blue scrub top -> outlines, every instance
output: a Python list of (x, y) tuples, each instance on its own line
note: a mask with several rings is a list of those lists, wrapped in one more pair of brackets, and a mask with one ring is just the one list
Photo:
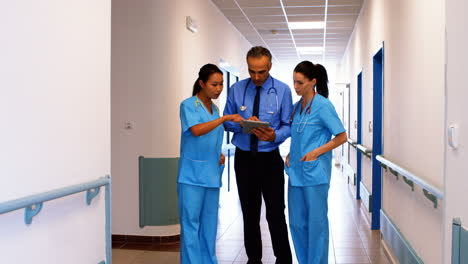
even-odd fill
[[(317, 160), (311, 161), (299, 161), (303, 156), (309, 152), (325, 144), (331, 140), (332, 135), (335, 136), (345, 131), (341, 121), (338, 116), (332, 103), (327, 99), (319, 94), (316, 94), (311, 102), (310, 115), (306, 106), (302, 112), (299, 105), (296, 110), (291, 128), (290, 167), (285, 166), (286, 171), (289, 176), (290, 185), (299, 187), (304, 186), (311, 186), (330, 183), (332, 164), (332, 152), (330, 151), (319, 156)], [(301, 102), (299, 100), (295, 105)]]
[(180, 151), (179, 170), (177, 182), (187, 184), (205, 187), (213, 187), (217, 188), (221, 187), (221, 177), (223, 166), (219, 166), (223, 136), (223, 126), (219, 126), (208, 133), (204, 135), (196, 137), (191, 133), (190, 128), (195, 125), (211, 121), (219, 118), (219, 111), (216, 106), (212, 103), (212, 114), (209, 113), (202, 102), (195, 95), (183, 101), (180, 106), (180, 117), (182, 129), (181, 134), (181, 144)]
[[(290, 126), (289, 119), (293, 110), (292, 105), (292, 99), (291, 90), (288, 85), (270, 76), (263, 84), (260, 91), (259, 114), (258, 118), (262, 121), (269, 122), (271, 127), (275, 130), (276, 136), (275, 141), (271, 142), (259, 140), (258, 147), (258, 152), (269, 152), (275, 149), (290, 136)], [(249, 78), (239, 81), (231, 86), (224, 111), (224, 115), (235, 114), (239, 114), (246, 120), (251, 117), (253, 112), (253, 106), (256, 93), (256, 86)], [(250, 151), (250, 134), (244, 134), (241, 127), (238, 123), (230, 122), (225, 122), (224, 125), (227, 131), (234, 132), (232, 143), (237, 147), (245, 151)], [(240, 106), (245, 106), (246, 108), (243, 112)]]

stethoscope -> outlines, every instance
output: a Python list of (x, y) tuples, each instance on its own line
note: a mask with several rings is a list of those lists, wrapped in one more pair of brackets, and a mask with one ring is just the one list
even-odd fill
[[(272, 84), (270, 88), (268, 89), (267, 94), (267, 99), (266, 104), (268, 107), (269, 103), (269, 98), (270, 93), (274, 92), (275, 93), (276, 105), (276, 111), (278, 111), (278, 96), (276, 88), (274, 86), (274, 80), (275, 79), (271, 78), (272, 82)], [(239, 109), (243, 112), (244, 111), (248, 108), (247, 107), (245, 104), (245, 100), (246, 96), (247, 88), (251, 81), (251, 77), (247, 82), (244, 89), (243, 99), (242, 104)], [(270, 114), (274, 114), (275, 112), (271, 110), (270, 110), (266, 112)]]
[[(198, 108), (201, 104), (201, 107), (205, 110), (207, 114), (209, 113), (207, 109), (205, 109), (205, 107), (201, 100), (195, 95), (196, 99), (194, 103), (195, 105), (195, 109), (198, 113)], [(215, 109), (219, 116), (219, 110), (217, 106), (213, 103), (211, 104), (213, 105)]]
[[(307, 105), (303, 115), (302, 115), (298, 125), (297, 131), (298, 133), (302, 133), (307, 123), (310, 116), (312, 104), (315, 98), (315, 94), (313, 97)], [(296, 112), (298, 107), (301, 105), (302, 105), (302, 99), (303, 101), (302, 97), (299, 102), (296, 105), (294, 109), (290, 118), (290, 124), (292, 124)], [(304, 123), (303, 120), (305, 115), (306, 116), (307, 114), (307, 118)], [(302, 128), (301, 126), (302, 124)]]

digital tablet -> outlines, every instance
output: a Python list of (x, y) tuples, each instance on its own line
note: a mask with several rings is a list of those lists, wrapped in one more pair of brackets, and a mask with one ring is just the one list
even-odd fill
[(269, 122), (259, 121), (248, 120), (244, 120), (243, 123), (243, 133), (253, 134), (252, 133), (252, 129), (257, 127), (261, 127), (266, 128), (270, 127), (270, 126)]

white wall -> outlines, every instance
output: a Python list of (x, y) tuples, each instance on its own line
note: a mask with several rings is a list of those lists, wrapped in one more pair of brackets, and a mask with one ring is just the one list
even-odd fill
[[(245, 54), (251, 46), (209, 0), (189, 0), (159, 1), (143, 0), (137, 1), (115, 0), (112, 7), (112, 159), (113, 185), (113, 234), (123, 234), (157, 236), (173, 235), (179, 233), (179, 225), (139, 228), (138, 197), (138, 156), (157, 158), (179, 156), (180, 131), (179, 110), (180, 102), (191, 95), (193, 84), (197, 76), (199, 68), (206, 63), (218, 63), (221, 58), (240, 70), (242, 78), (246, 76)], [(185, 28), (185, 16), (191, 16), (198, 22), (199, 28), (198, 33), (192, 33)], [(133, 130), (124, 130), (124, 121), (132, 121), (135, 125)], [(167, 128), (162, 129), (162, 123)]]
[(468, 76), (468, 52), (466, 48), (468, 45), (468, 35), (465, 30), (468, 26), (468, 19), (466, 15), (466, 10), (468, 10), (468, 2), (461, 0), (446, 0), (447, 42), (447, 72), (446, 103), (447, 107), (446, 118), (446, 128), (451, 124), (457, 124), (459, 135), (459, 147), (456, 149), (449, 147), (445, 141), (446, 148), (445, 185), (445, 207), (444, 228), (445, 232), (444, 241), (444, 263), (451, 263), (452, 229), (452, 220), (456, 217), (460, 217), (464, 228), (468, 230), (468, 209), (467, 211), (468, 197), (466, 194), (466, 186), (468, 186), (468, 178), (466, 177), (468, 154), (467, 150), (468, 142), (467, 132), (468, 126), (468, 118), (466, 114), (466, 99), (468, 95), (466, 88), (466, 76)]
[[(22, 0), (22, 1), (0, 1), (0, 30), (2, 37), (0, 43), (0, 116), (1, 123), (0, 146), (0, 203), (70, 185), (91, 181), (110, 173), (110, 1), (81, 0), (83, 1)], [(0, 263), (97, 263), (105, 259), (105, 231), (104, 190), (89, 207), (85, 204), (85, 192), (45, 203), (41, 211), (28, 226), (24, 224), (24, 209), (0, 215)]]
[[(435, 1), (374, 0), (366, 1), (346, 52), (341, 64), (343, 79), (351, 84), (351, 121), (356, 119), (357, 95), (356, 91), (357, 75), (362, 69), (363, 75), (363, 144), (372, 148), (372, 134), (367, 131), (368, 121), (372, 120), (372, 59), (384, 40), (385, 45), (384, 64), (384, 156), (412, 172), (426, 181), (441, 189), (443, 188), (444, 156), (444, 29), (445, 18), (443, 2)], [(422, 195), (422, 190), (416, 187), (414, 193), (401, 179), (397, 182), (391, 174), (383, 176), (383, 209), (398, 227), (425, 263), (440, 263), (442, 258), (442, 219), (443, 205), (439, 204), (438, 209), (434, 209), (431, 202)], [(371, 192), (371, 162), (363, 156), (363, 182)], [(351, 131), (351, 136), (356, 135), (355, 131)]]
[[(362, 72), (362, 134), (362, 143), (365, 147), (372, 148), (372, 132), (368, 131), (369, 123), (373, 119), (372, 96), (372, 59), (375, 54), (382, 46), (383, 38), (383, 28), (384, 0), (375, 0), (373, 1), (365, 1), (347, 48), (341, 64), (341, 69), (342, 73), (340, 79), (346, 83), (350, 83), (350, 93), (351, 111), (350, 115), (351, 125), (351, 131), (349, 131), (349, 137), (357, 141), (357, 130), (354, 126), (355, 122), (358, 118), (357, 114), (357, 75)], [(361, 179), (368, 190), (372, 193), (372, 164), (369, 158), (362, 155)], [(353, 168), (356, 172), (356, 150), (353, 148), (350, 156)]]

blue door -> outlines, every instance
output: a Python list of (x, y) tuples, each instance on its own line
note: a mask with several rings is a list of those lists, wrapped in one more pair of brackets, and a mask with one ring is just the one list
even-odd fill
[(384, 82), (383, 73), (383, 47), (373, 56), (373, 122), (372, 165), (372, 209), (371, 229), (376, 230), (380, 230), (380, 212), (382, 200), (382, 170), (379, 163), (376, 159), (376, 155), (381, 155), (383, 151), (383, 80)]
[[(357, 140), (356, 138), (357, 144), (362, 144), (362, 72), (360, 72), (357, 77)], [(362, 155), (360, 151), (355, 151), (357, 152), (356, 159), (357, 164), (356, 169), (356, 199), (359, 200), (361, 199), (360, 192), (360, 185), (362, 177)]]

